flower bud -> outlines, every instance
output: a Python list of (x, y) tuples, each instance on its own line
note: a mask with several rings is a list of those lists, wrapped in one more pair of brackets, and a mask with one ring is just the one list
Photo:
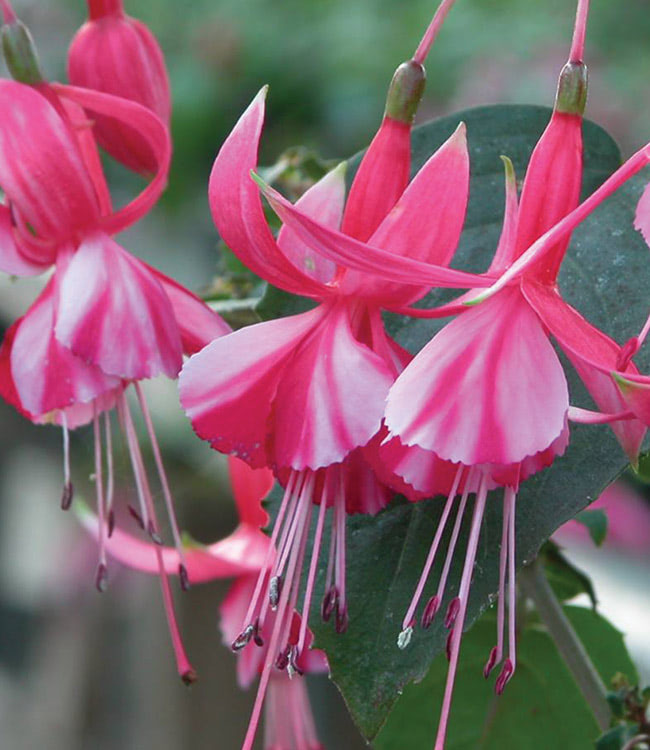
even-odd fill
[(37, 51), (31, 34), (26, 26), (15, 18), (2, 27), (1, 33), (3, 54), (10, 73), (13, 79), (19, 82), (31, 85), (42, 83), (44, 79), (40, 69)]
[(586, 65), (581, 62), (570, 62), (565, 65), (560, 74), (557, 91), (555, 105), (555, 110), (560, 113), (577, 115), (582, 116), (585, 110), (587, 95), (587, 86), (588, 78)]
[(426, 80), (426, 73), (424, 67), (413, 59), (401, 64), (394, 73), (389, 89), (386, 102), (385, 116), (397, 121), (411, 125), (413, 121), (424, 91)]
[[(124, 14), (121, 0), (89, 0), (89, 20), (79, 29), (70, 47), (68, 58), (68, 73), (71, 83), (115, 95), (138, 102), (153, 111), (165, 124), (169, 124), (171, 106), (168, 78), (162, 53), (155, 38), (144, 24)], [(109, 154), (129, 168), (140, 173), (153, 173), (156, 169), (156, 162), (150, 147), (134, 128), (103, 115), (95, 118), (95, 134), (99, 143)]]

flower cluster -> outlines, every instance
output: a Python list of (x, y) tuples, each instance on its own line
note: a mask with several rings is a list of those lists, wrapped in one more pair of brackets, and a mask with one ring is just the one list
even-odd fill
[[(551, 120), (532, 153), (519, 195), (513, 165), (506, 156), (504, 225), (489, 268), (482, 274), (450, 268), (465, 222), (471, 167), (463, 122), (411, 179), (411, 128), (425, 85), (424, 62), (454, 0), (443, 0), (413, 57), (398, 67), (389, 88), (384, 117), (346, 193), (345, 164), (337, 166), (292, 203), (258, 177), (257, 155), (264, 122), (266, 89), (257, 95), (220, 148), (212, 169), (208, 192), (213, 221), (223, 241), (251, 271), (281, 290), (310, 300), (309, 311), (232, 331), (201, 299), (123, 249), (112, 237), (149, 212), (165, 187), (171, 154), (169, 85), (160, 48), (146, 27), (125, 15), (120, 0), (89, 0), (90, 17), (69, 48), (69, 86), (44, 80), (28, 32), (4, 0), (3, 48), (14, 80), (0, 80), (0, 188), (0, 270), (19, 277), (51, 272), (40, 296), (7, 332), (0, 352), (0, 394), (29, 419), (61, 425), (64, 439), (64, 508), (72, 502), (68, 431), (91, 422), (95, 444), (96, 515), (81, 507), (82, 521), (99, 541), (98, 589), (106, 587), (108, 554), (135, 568), (159, 575), (179, 672), (188, 683), (195, 679), (176, 624), (168, 575), (178, 574), (182, 588), (217, 577), (237, 577), (221, 609), (224, 638), (239, 655), (239, 683), (261, 679), (243, 750), (251, 750), (265, 699), (267, 748), (319, 748), (304, 685), (294, 676), (327, 668), (324, 655), (311, 647), (310, 617), (318, 605), (322, 619), (343, 634), (356, 617), (346, 586), (346, 521), (349, 514), (377, 514), (398, 491), (413, 502), (442, 495), (442, 515), (396, 643), (407, 649), (419, 624), (426, 630), (446, 601), (448, 675), (435, 747), (443, 749), (481, 529), (490, 490), (501, 490), (503, 502), (496, 645), (486, 657), (485, 678), (500, 664), (494, 690), (500, 695), (515, 673), (515, 525), (518, 490), (526, 479), (550, 466), (568, 448), (571, 422), (609, 426), (633, 464), (650, 421), (650, 380), (632, 361), (650, 330), (650, 319), (638, 335), (621, 345), (593, 326), (562, 298), (556, 281), (574, 228), (628, 179), (650, 163), (650, 145), (638, 151), (581, 204), (582, 120), (588, 90), (584, 51), (589, 0), (579, 0), (569, 60), (561, 70)], [(141, 381), (159, 375), (178, 377), (181, 403), (198, 436), (229, 457), (241, 524), (231, 536), (207, 548), (184, 547)], [(140, 507), (130, 511), (151, 540), (139, 540), (115, 525), (111, 411), (115, 410), (130, 457)], [(133, 391), (144, 417), (175, 544), (164, 548), (127, 392)], [(452, 318), (417, 355), (406, 351), (384, 329), (383, 311), (421, 318)], [(128, 168), (151, 178), (146, 188), (124, 207), (114, 210), (96, 146)], [(552, 340), (576, 370), (599, 411), (571, 406), (565, 369)], [(275, 479), (284, 490), (270, 538), (260, 532), (268, 520), (260, 504)], [(466, 516), (470, 529), (456, 596), (448, 577)], [(433, 287), (465, 290), (458, 298), (437, 308), (414, 307)], [(421, 601), (447, 528), (452, 529), (435, 595)], [(636, 227), (650, 237), (650, 191), (638, 204)], [(276, 238), (267, 223), (262, 196), (283, 223)]]

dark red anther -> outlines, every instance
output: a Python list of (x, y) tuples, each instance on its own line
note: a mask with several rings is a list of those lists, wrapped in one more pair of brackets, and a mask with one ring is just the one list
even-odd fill
[(347, 607), (348, 606), (344, 606), (340, 611), (337, 602), (336, 611), (336, 624), (335, 629), (338, 634), (342, 634), (346, 632), (348, 628), (349, 622)]
[(495, 666), (497, 662), (497, 648), (496, 646), (491, 649), (487, 662), (484, 667), (483, 674), (486, 680), (487, 679)]
[(108, 585), (108, 572), (107, 567), (104, 563), (100, 563), (97, 568), (95, 579), (95, 585), (97, 589), (100, 593), (104, 593), (107, 589)]
[(129, 513), (143, 531), (145, 528), (144, 521), (139, 513), (130, 503), (127, 507)]
[(325, 594), (321, 607), (321, 617), (324, 622), (328, 622), (337, 605), (338, 599), (338, 589), (333, 585)]
[(189, 687), (195, 683), (198, 679), (198, 675), (193, 669), (189, 669), (182, 674), (181, 678), (184, 684)]
[(424, 609), (421, 619), (421, 625), (423, 629), (428, 629), (431, 625), (440, 607), (440, 598), (436, 595), (429, 599)]
[(107, 523), (107, 533), (109, 539), (112, 535), (115, 528), (115, 514), (113, 510), (110, 510), (108, 514)]
[(501, 672), (498, 677), (495, 684), (495, 692), (497, 695), (501, 695), (514, 672), (514, 668), (511, 660), (507, 658), (504, 663)]
[(64, 484), (61, 497), (61, 509), (65, 511), (69, 509), (71, 505), (73, 499), (74, 493), (74, 488), (72, 482), (69, 481)]
[(290, 647), (287, 647), (284, 651), (280, 652), (275, 662), (275, 666), (278, 670), (283, 671), (288, 667), (289, 663)]
[(181, 589), (186, 592), (190, 589), (190, 585), (189, 576), (186, 568), (184, 564), (180, 563), (178, 568), (178, 572)]
[(451, 650), (454, 631), (453, 628), (449, 631), (446, 642), (446, 656), (448, 661), (452, 660), (451, 659)]
[(237, 652), (241, 650), (248, 644), (255, 633), (254, 625), (248, 625), (233, 642), (231, 646), (232, 651)]
[(259, 631), (259, 618), (257, 618), (253, 626), (254, 629), (253, 634), (253, 639), (255, 643), (258, 647), (264, 647), (264, 640), (261, 635)]
[(444, 622), (445, 627), (449, 629), (453, 626), (457, 616), (460, 609), (460, 599), (456, 596), (450, 603), (448, 607)]

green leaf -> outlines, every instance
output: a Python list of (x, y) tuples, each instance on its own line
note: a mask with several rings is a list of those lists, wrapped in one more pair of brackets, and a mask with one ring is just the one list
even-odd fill
[[(517, 672), (501, 697), (496, 697), (493, 691), (494, 677), (485, 682), (481, 674), (489, 651), (494, 644), (496, 623), (493, 614), (488, 612), (464, 638), (446, 748), (450, 750), (495, 750), (510, 747), (525, 750), (552, 747), (591, 750), (599, 733), (595, 719), (545, 628), (535, 621), (528, 623), (519, 635)], [(446, 678), (447, 660), (440, 655), (421, 684), (407, 687), (373, 746), (377, 750), (430, 750), (437, 727), (438, 713)], [(604, 681), (608, 683), (618, 670), (634, 670), (620, 633), (600, 615), (588, 609), (566, 606), (565, 611)]]
[(605, 732), (597, 741), (595, 746), (596, 750), (621, 750), (626, 744), (630, 740), (637, 735), (639, 729), (638, 725), (619, 725)]
[(575, 520), (586, 527), (592, 540), (596, 546), (601, 546), (605, 540), (608, 529), (608, 517), (605, 511), (600, 508), (595, 510), (586, 510), (582, 511), (576, 515)]
[[(446, 632), (438, 620), (426, 633), (417, 629), (407, 650), (397, 650), (396, 639), (442, 511), (441, 500), (432, 500), (412, 505), (397, 501), (376, 517), (351, 517), (348, 552), (350, 627), (345, 636), (336, 636), (330, 625), (321, 624), (315, 607), (311, 621), (318, 646), (327, 652), (333, 676), (360, 730), (370, 740), (376, 735), (405, 685), (424, 678), (433, 659), (445, 648)], [(563, 295), (592, 322), (621, 342), (640, 330), (645, 320), (650, 274), (647, 245), (633, 227), (634, 208), (646, 181), (640, 175), (621, 189), (576, 230), (559, 278)], [(500, 233), (504, 187), (502, 153), (512, 158), (519, 179), (523, 177), (528, 159), (551, 114), (547, 107), (499, 106), (474, 109), (428, 123), (413, 132), (413, 167), (414, 171), (453, 133), (460, 119), (466, 122), (472, 170), (467, 218), (454, 266), (481, 272), (488, 267)], [(571, 428), (571, 443), (564, 456), (522, 485), (517, 504), (517, 564), (535, 557), (542, 543), (561, 525), (587, 506), (628, 464), (610, 428), (579, 425)], [(489, 499), (476, 564), (467, 621), (468, 627), (493, 599), (498, 587), (498, 561), (502, 516), (499, 492)], [(598, 126), (587, 122), (584, 127), (585, 145), (584, 194), (591, 193), (620, 163), (619, 151), (613, 140)], [(386, 315), (387, 327), (402, 345), (415, 354), (445, 323)], [(263, 304), (265, 317), (292, 314), (309, 302), (269, 289)], [(590, 398), (569, 363), (566, 367), (573, 404), (594, 408)], [(448, 300), (458, 292), (434, 290), (423, 302), (427, 307)], [(452, 597), (458, 584), (462, 559), (455, 559), (447, 592)], [(433, 594), (440, 569), (440, 560), (431, 577), (423, 599)], [(466, 529), (457, 548), (461, 557), (465, 548)], [(350, 176), (360, 159), (350, 161)]]
[(585, 573), (570, 562), (563, 554), (561, 550), (553, 541), (549, 540), (542, 547), (540, 554), (544, 567), (544, 571), (555, 594), (562, 601), (566, 601), (575, 597), (582, 593), (586, 593), (589, 597), (594, 608), (597, 604), (597, 598), (591, 580)]

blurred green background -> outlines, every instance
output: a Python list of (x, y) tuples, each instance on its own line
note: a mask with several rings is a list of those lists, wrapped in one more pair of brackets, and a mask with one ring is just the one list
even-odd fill
[[(33, 427), (0, 402), (0, 717), (3, 747), (56, 750), (137, 748), (230, 750), (240, 745), (252, 696), (239, 696), (234, 680), (234, 658), (220, 643), (216, 607), (226, 585), (196, 588), (179, 600), (190, 652), (202, 679), (190, 693), (177, 684), (155, 581), (111, 568), (112, 586), (101, 598), (93, 591), (94, 551), (72, 519), (57, 510), (61, 483), (60, 436), (55, 428)], [(126, 10), (146, 22), (159, 39), (166, 57), (172, 82), (174, 161), (167, 192), (154, 212), (120, 239), (126, 247), (194, 289), (205, 288), (221, 268), (206, 196), (207, 178), (218, 147), (259, 87), (270, 83), (267, 124), (262, 143), (262, 163), (271, 165), (286, 148), (301, 144), (328, 158), (343, 158), (366, 146), (380, 120), (386, 88), (395, 67), (412, 53), (435, 8), (434, 2), (373, 0), (197, 0), (188, 4), (167, 0), (126, 1)], [(568, 0), (458, 0), (427, 62), (428, 83), (419, 121), (467, 107), (500, 102), (552, 104), (558, 71), (567, 57), (575, 8)], [(589, 22), (586, 59), (590, 69), (588, 116), (608, 128), (628, 155), (650, 138), (650, 1), (615, 3), (595, 0)], [(197, 539), (208, 542), (226, 534), (236, 524), (221, 463), (208, 448), (197, 441), (178, 407), (174, 383), (154, 383), (148, 392), (183, 523)], [(72, 35), (85, 19), (82, 1), (16, 2), (15, 10), (33, 30), (48, 77), (65, 81), (65, 53)], [(313, 681), (313, 698), (326, 748), (363, 748), (336, 694), (324, 678)], [(42, 280), (14, 281), (0, 279), (0, 330), (5, 328), (33, 301)], [(90, 493), (91, 434), (83, 428), (72, 437), (73, 472), (81, 495)], [(126, 200), (140, 184), (122, 169), (109, 165), (109, 178), (117, 200)], [(130, 482), (125, 461), (118, 456), (118, 476)]]

